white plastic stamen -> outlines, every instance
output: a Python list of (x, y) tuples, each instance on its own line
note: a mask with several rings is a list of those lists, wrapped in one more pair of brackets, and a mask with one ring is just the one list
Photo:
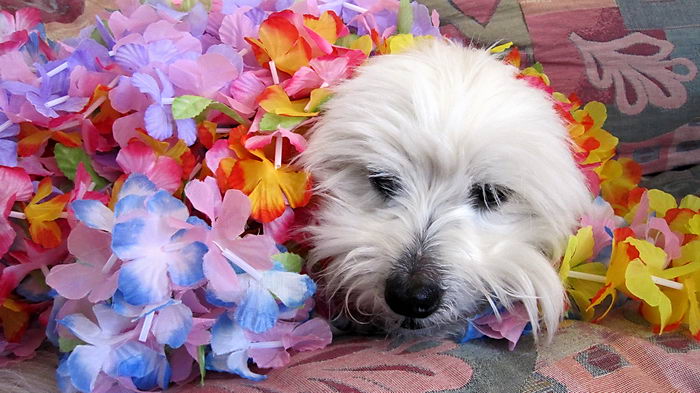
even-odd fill
[(10, 211), (9, 213), (9, 217), (12, 218), (25, 220), (26, 218), (26, 217), (25, 213), (21, 212), (14, 211)]
[(197, 163), (191, 172), (188, 177), (188, 180), (192, 180), (202, 168), (202, 164), (201, 163)]
[(274, 162), (275, 168), (279, 169), (281, 167), (282, 161), (283, 138), (280, 134), (276, 136), (275, 145), (275, 149)]
[(217, 241), (212, 242), (218, 247), (224, 256), (231, 262), (238, 266), (256, 280), (260, 280), (262, 278), (262, 274), (238, 256), (228, 249), (221, 246)]
[[(9, 213), (9, 217), (12, 218), (26, 220), (27, 218), (25, 213), (16, 211), (10, 211)], [(67, 212), (63, 212), (59, 214), (59, 218), (65, 218), (69, 217)]]
[[(569, 278), (573, 278), (602, 283), (606, 283), (606, 278), (605, 276), (575, 271), (571, 271), (567, 274)], [(682, 283), (654, 276), (651, 276), (652, 281), (656, 284), (659, 285), (674, 289), (681, 290), (685, 287)]]
[(170, 105), (174, 102), (174, 98), (173, 97), (169, 97), (167, 98), (163, 98), (161, 99), (161, 103), (164, 105)]
[(145, 316), (144, 321), (138, 340), (142, 342), (146, 341), (151, 328), (155, 312), (150, 312)]
[(57, 105), (63, 104), (64, 103), (70, 99), (70, 96), (68, 95), (61, 97), (48, 101), (45, 105), (47, 108), (51, 108)]
[(111, 254), (109, 258), (105, 264), (102, 269), (102, 272), (105, 273), (109, 272), (118, 259), (116, 255), (115, 254)]
[(10, 127), (13, 123), (11, 120), (7, 120), (7, 121), (1, 124), (0, 125), (0, 132), (1, 132), (5, 130)]
[(359, 13), (366, 13), (368, 10), (364, 8), (351, 3), (345, 2), (343, 2), (341, 6), (350, 10), (355, 11)]
[(272, 75), (273, 83), (277, 85), (278, 84), (280, 83), (279, 77), (276, 66), (274, 61), (271, 60), (269, 63), (269, 67)]
[(51, 77), (67, 69), (69, 66), (67, 62), (62, 63), (62, 64), (47, 72), (46, 75), (49, 77)]
[(255, 342), (250, 344), (249, 348), (252, 349), (265, 349), (280, 348), (284, 348), (284, 344), (280, 341), (269, 341), (265, 342)]

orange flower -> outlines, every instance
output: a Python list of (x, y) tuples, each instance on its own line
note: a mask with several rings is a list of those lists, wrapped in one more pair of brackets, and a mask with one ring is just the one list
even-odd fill
[(318, 115), (319, 112), (308, 112), (306, 111), (310, 101), (308, 98), (292, 101), (282, 88), (278, 85), (274, 85), (266, 88), (259, 96), (259, 104), (265, 111), (279, 115), (284, 116), (312, 117)]
[(629, 216), (634, 206), (639, 202), (641, 195), (645, 190), (636, 186), (641, 179), (641, 167), (632, 159), (623, 157), (618, 160), (609, 160), (595, 170), (601, 180), (601, 195), (606, 201), (610, 203), (617, 215), (631, 219)]
[(246, 41), (250, 43), (257, 60), (262, 66), (273, 60), (277, 68), (282, 71), (292, 75), (300, 68), (307, 65), (311, 57), (311, 47), (301, 35), (295, 26), (290, 20), (290, 15), (291, 11), (288, 10), (270, 15), (260, 26), (258, 39), (246, 37)]
[(51, 139), (68, 147), (78, 147), (82, 146), (82, 140), (80, 134), (76, 133), (66, 133), (62, 131), (56, 131), (45, 129), (41, 129), (30, 123), (21, 123), (18, 145), (18, 155), (22, 157), (32, 156), (37, 153), (46, 142)]
[(602, 128), (603, 124), (607, 117), (607, 111), (605, 105), (596, 101), (585, 104), (584, 108), (575, 110), (571, 113), (573, 121), (569, 127), (569, 132), (576, 144), (580, 147), (583, 154), (581, 164), (586, 165), (606, 162), (614, 156), (616, 147), (618, 143), (618, 139)]
[(45, 248), (54, 248), (60, 245), (62, 240), (61, 229), (55, 221), (60, 218), (65, 206), (70, 199), (70, 194), (64, 194), (56, 196), (45, 202), (40, 202), (52, 193), (53, 187), (51, 179), (47, 177), (40, 182), (38, 188), (36, 195), (31, 199), (28, 205), (24, 210), (29, 224), (29, 229), (30, 235), (33, 241)]
[(311, 197), (311, 180), (307, 173), (294, 171), (287, 165), (277, 168), (259, 151), (252, 152), (260, 159), (246, 159), (236, 161), (228, 178), (228, 185), (232, 188), (241, 190), (250, 197), (252, 211), (251, 217), (263, 223), (270, 222), (282, 215), (285, 210), (285, 199), (290, 207), (294, 208), (306, 205)]
[(5, 339), (9, 342), (19, 342), (24, 332), (29, 324), (30, 315), (25, 304), (19, 302), (9, 298), (7, 298), (0, 302), (0, 319), (4, 332)]
[(314, 52), (313, 57), (319, 56), (323, 54), (328, 54), (332, 52), (332, 45), (336, 43), (340, 37), (348, 34), (348, 29), (338, 15), (331, 11), (325, 11), (318, 17), (311, 15), (304, 15), (303, 20), (303, 24), (309, 37), (311, 42), (316, 44), (312, 51)]

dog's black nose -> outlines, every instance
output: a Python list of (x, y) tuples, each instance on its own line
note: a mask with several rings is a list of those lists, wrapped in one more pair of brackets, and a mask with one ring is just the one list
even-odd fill
[(392, 311), (404, 316), (412, 318), (424, 318), (429, 316), (439, 308), (444, 290), (436, 283), (424, 276), (420, 275), (414, 275), (404, 278), (398, 275), (392, 275), (386, 280), (385, 295), (385, 301)]

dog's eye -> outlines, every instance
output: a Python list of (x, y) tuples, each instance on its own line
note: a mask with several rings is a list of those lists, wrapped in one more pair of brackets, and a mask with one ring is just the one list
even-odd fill
[(471, 202), (480, 210), (494, 210), (507, 201), (509, 196), (510, 192), (507, 188), (498, 185), (488, 184), (476, 184), (471, 187), (469, 197)]
[(369, 178), (369, 181), (374, 189), (385, 198), (391, 198), (395, 196), (398, 192), (400, 185), (398, 178), (392, 175), (382, 172), (374, 171), (370, 171), (368, 178)]

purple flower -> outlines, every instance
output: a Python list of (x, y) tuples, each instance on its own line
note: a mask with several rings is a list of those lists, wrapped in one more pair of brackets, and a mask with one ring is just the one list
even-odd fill
[(17, 144), (14, 139), (19, 133), (19, 125), (14, 123), (2, 112), (0, 112), (0, 166), (6, 166), (13, 167), (17, 166)]
[(166, 76), (158, 69), (155, 70), (161, 83), (162, 88), (159, 86), (157, 81), (150, 75), (142, 73), (135, 73), (131, 80), (132, 84), (142, 92), (150, 96), (153, 102), (146, 110), (144, 120), (148, 134), (159, 140), (167, 139), (173, 135), (175, 125), (179, 138), (184, 140), (188, 146), (193, 144), (196, 141), (197, 135), (196, 125), (194, 119), (186, 119), (174, 120), (170, 106), (174, 93), (173, 86)]

